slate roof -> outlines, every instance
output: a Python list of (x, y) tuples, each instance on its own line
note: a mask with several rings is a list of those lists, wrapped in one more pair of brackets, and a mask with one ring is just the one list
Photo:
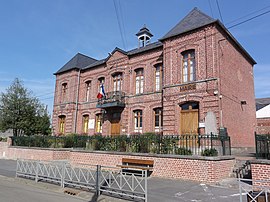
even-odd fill
[(140, 36), (141, 35), (146, 34), (151, 37), (154, 35), (150, 32), (150, 31), (146, 26), (145, 24), (144, 27), (140, 29), (138, 33), (137, 32), (136, 36)]
[(88, 56), (84, 55), (80, 53), (78, 53), (69, 61), (61, 68), (55, 73), (55, 75), (61, 73), (68, 71), (72, 69), (81, 69), (87, 66), (96, 62), (97, 62), (97, 60)]
[[(125, 51), (117, 47), (111, 53), (112, 55), (115, 51), (119, 51), (125, 55), (130, 56), (148, 51), (157, 48), (162, 47), (163, 45), (162, 41), (171, 37), (179, 35), (207, 25), (213, 23), (218, 24), (228, 35), (234, 42), (239, 49), (254, 65), (256, 62), (248, 53), (237, 41), (221, 22), (218, 20), (214, 19), (200, 11), (198, 8), (195, 8), (185, 17), (174, 27), (158, 41), (147, 45), (144, 47), (136, 48), (129, 51)], [(104, 64), (110, 58), (110, 54), (107, 58), (101, 60), (97, 60), (79, 53), (61, 68), (54, 74), (58, 74), (72, 69), (83, 69), (83, 70), (87, 69)], [(150, 31), (144, 26), (137, 34), (141, 32)]]
[(256, 104), (256, 111), (257, 111), (262, 108), (270, 104), (270, 98), (258, 98), (255, 100)]
[(140, 53), (146, 51), (157, 48), (163, 46), (163, 45), (160, 41), (156, 41), (158, 42), (151, 43), (147, 45), (144, 47), (137, 48), (129, 51), (128, 50), (127, 55), (132, 55)]
[(89, 65), (82, 68), (82, 70), (84, 70), (97, 66), (101, 65), (106, 63), (107, 59), (106, 57), (106, 59), (102, 59), (95, 62)]
[(199, 9), (195, 7), (189, 14), (185, 17), (174, 27), (166, 34), (159, 40), (162, 40), (178, 35), (192, 30), (212, 23), (216, 21), (218, 21), (214, 19), (200, 11)]

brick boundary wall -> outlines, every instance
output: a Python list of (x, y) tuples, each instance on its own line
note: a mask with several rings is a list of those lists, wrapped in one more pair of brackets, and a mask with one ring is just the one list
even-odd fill
[(0, 143), (0, 158), (15, 159), (22, 158), (20, 159), (42, 160), (46, 161), (57, 160), (68, 160), (72, 165), (81, 164), (99, 165), (106, 166), (111, 166), (122, 165), (122, 158), (144, 159), (153, 160), (154, 162), (153, 172), (151, 176), (164, 178), (190, 180), (213, 184), (225, 178), (228, 178), (232, 172), (233, 167), (235, 163), (235, 158), (230, 156), (214, 157), (188, 156), (170, 155), (148, 154), (127, 153), (119, 152), (85, 151), (70, 149), (51, 149), (20, 147), (9, 147), (7, 145)]
[[(252, 160), (251, 163), (251, 170), (253, 185), (256, 186), (264, 186), (270, 188), (270, 178), (269, 180), (270, 174), (270, 160)], [(260, 181), (266, 181), (264, 182), (258, 182)]]

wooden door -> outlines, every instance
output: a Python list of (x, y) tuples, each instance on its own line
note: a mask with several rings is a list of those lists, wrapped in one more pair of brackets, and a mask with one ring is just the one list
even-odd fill
[(198, 129), (199, 111), (199, 103), (197, 102), (188, 102), (186, 103), (181, 105), (180, 124), (180, 134), (183, 135), (189, 135), (194, 134), (192, 135), (198, 134)]
[(116, 112), (112, 113), (111, 119), (110, 123), (111, 121), (111, 134), (112, 136), (119, 135), (120, 135), (120, 125), (121, 113), (119, 112)]
[(180, 131), (183, 138), (180, 143), (180, 146), (183, 146), (188, 149), (193, 149), (193, 148), (198, 146), (198, 129), (199, 111), (199, 107), (198, 103), (192, 102), (188, 103), (187, 103), (181, 106), (181, 116)]
[(120, 135), (120, 124), (119, 120), (115, 120), (111, 121), (111, 134), (112, 136), (119, 135)]
[(185, 110), (181, 111), (181, 131), (180, 129), (181, 133), (179, 134), (184, 135), (192, 135), (198, 134), (198, 109), (188, 109), (190, 110)]

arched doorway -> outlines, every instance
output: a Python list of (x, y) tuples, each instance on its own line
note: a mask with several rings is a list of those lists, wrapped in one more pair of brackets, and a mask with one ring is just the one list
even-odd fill
[(187, 102), (181, 105), (180, 104), (181, 109), (180, 120), (180, 134), (183, 135), (190, 134), (188, 135), (195, 134), (193, 135), (198, 134), (198, 129), (199, 111), (199, 103), (197, 102)]

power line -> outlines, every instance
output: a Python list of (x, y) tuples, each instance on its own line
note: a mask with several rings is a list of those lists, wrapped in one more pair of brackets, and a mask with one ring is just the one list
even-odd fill
[(256, 18), (266, 14), (269, 13), (270, 13), (270, 10), (269, 10), (265, 12), (260, 14), (248, 19), (238, 23), (227, 28), (228, 29), (232, 28), (245, 23)]
[(119, 11), (118, 11), (116, 3), (117, 3), (116, 0), (113, 0), (114, 4), (115, 12), (116, 12), (117, 20), (119, 28), (122, 41), (124, 48), (125, 49), (126, 49), (126, 45), (124, 39), (122, 27), (120, 22)]
[(219, 5), (218, 0), (216, 0), (216, 3), (218, 8), (219, 14), (222, 22), (223, 24), (223, 19), (221, 13)]
[(254, 14), (266, 9), (270, 7), (270, 5), (268, 6), (267, 6), (258, 10), (255, 11), (243, 16), (231, 21), (225, 24), (227, 25), (231, 24), (237, 21), (247, 17)]
[(212, 18), (214, 18), (213, 13), (213, 12), (210, 0), (208, 0), (209, 5), (211, 13)]
[(120, 16), (121, 18), (122, 25), (124, 38), (126, 45), (128, 45), (126, 37), (125, 25), (124, 21), (122, 8), (121, 3), (121, 1), (118, 1), (119, 5)]

